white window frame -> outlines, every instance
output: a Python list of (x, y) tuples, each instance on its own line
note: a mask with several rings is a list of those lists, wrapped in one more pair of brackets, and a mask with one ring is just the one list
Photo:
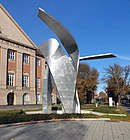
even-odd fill
[(41, 95), (39, 94), (37, 94), (37, 102), (40, 102)]
[(23, 60), (24, 64), (28, 64), (29, 62), (29, 55), (27, 54), (23, 54)]
[(22, 78), (23, 86), (24, 87), (29, 87), (29, 76), (27, 75), (23, 75), (23, 80)]
[(8, 77), (7, 82), (8, 84), (6, 85), (10, 86), (14, 86), (14, 77), (15, 79), (14, 75), (15, 77), (14, 73), (8, 73)]
[(36, 87), (39, 88), (40, 88), (40, 78), (36, 78)]
[(36, 66), (40, 66), (41, 62), (42, 61), (38, 58), (36, 58)]
[(30, 94), (26, 93), (23, 95), (24, 101), (25, 102), (29, 102), (29, 95)]
[(15, 60), (15, 51), (11, 50), (8, 50), (8, 56), (9, 60)]

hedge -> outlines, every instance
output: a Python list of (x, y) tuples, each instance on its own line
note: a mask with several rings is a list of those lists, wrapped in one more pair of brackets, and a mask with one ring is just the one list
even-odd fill
[(88, 114), (2, 114), (4, 115), (0, 115), (0, 124), (7, 124), (14, 123), (23, 122), (36, 121), (45, 120), (58, 119), (62, 119), (77, 118), (90, 118), (94, 117), (93, 118), (97, 117), (96, 115)]

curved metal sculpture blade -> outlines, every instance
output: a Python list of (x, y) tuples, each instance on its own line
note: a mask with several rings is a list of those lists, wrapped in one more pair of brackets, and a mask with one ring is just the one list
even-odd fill
[[(52, 38), (43, 43), (40, 47), (41, 51), (43, 54), (48, 65), (52, 76), (55, 84), (57, 88), (58, 93), (63, 106), (63, 109), (64, 113), (75, 113), (76, 106), (76, 102), (77, 100), (73, 98), (77, 98), (75, 96), (75, 87), (76, 81), (75, 83), (76, 76), (76, 72), (71, 62), (67, 56), (64, 53), (61, 47), (57, 41), (57, 40)], [(52, 84), (50, 79), (48, 85)]]
[(51, 95), (53, 87), (52, 86), (54, 85), (48, 83), (51, 83), (52, 78), (48, 65), (46, 65), (45, 71), (43, 77), (44, 77), (43, 81), (42, 94), (43, 97), (42, 100), (43, 98), (42, 103), (43, 113), (46, 114), (50, 114), (51, 112), (51, 103), (52, 105), (51, 99)]
[(111, 53), (106, 53), (108, 54), (101, 54), (88, 56), (83, 57), (79, 57), (79, 61), (88, 60), (102, 59), (109, 58), (113, 58), (117, 56)]
[[(50, 39), (41, 45), (40, 48), (43, 54), (48, 65), (54, 81), (63, 106), (64, 112), (65, 113), (80, 113), (80, 106), (78, 96), (76, 89), (76, 82), (78, 69), (79, 63), (79, 51), (77, 46), (73, 38), (67, 29), (66, 29), (57, 21), (52, 17), (47, 14), (44, 10), (40, 9), (39, 8), (39, 13), (38, 15), (41, 19), (43, 21), (54, 31), (59, 38), (67, 52), (70, 57), (67, 57), (59, 44), (56, 39)], [(51, 84), (51, 80), (50, 82), (47, 84)], [(71, 61), (70, 59), (71, 57)]]
[(73, 37), (67, 29), (61, 24), (51, 16), (44, 11), (43, 9), (39, 8), (39, 11), (38, 16), (42, 21), (48, 25), (49, 28), (53, 30), (55, 34), (56, 34), (63, 45), (67, 52), (70, 56), (73, 62), (74, 67), (76, 70), (77, 71), (78, 71), (79, 61), (79, 50), (75, 41)]
[(56, 34), (63, 45), (69, 56), (69, 57), (66, 56), (58, 42), (54, 39), (50, 39), (46, 42), (41, 45), (40, 47), (43, 54), (45, 58), (49, 68), (48, 72), (49, 72), (47, 75), (49, 80), (45, 79), (45, 85), (47, 85), (47, 89), (46, 87), (44, 91), (44, 85), (43, 88), (43, 95), (46, 97), (45, 102), (46, 107), (44, 108), (45, 112), (47, 112), (47, 109), (50, 104), (50, 99), (51, 95), (50, 93), (54, 82), (55, 84), (62, 103), (63, 105), (64, 113), (80, 113), (80, 106), (78, 96), (76, 89), (76, 81), (78, 70), (79, 65), (79, 61), (86, 60), (98, 59), (115, 57), (115, 55), (111, 54), (107, 54), (91, 56), (81, 57), (79, 59), (79, 51), (76, 43), (73, 37), (66, 28), (57, 21), (43, 10), (39, 8), (39, 12), (38, 14), (39, 18), (51, 28), (55, 33)]

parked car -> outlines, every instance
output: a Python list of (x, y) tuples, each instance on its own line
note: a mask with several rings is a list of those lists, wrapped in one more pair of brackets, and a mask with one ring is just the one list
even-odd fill
[(125, 105), (130, 105), (130, 101), (128, 100), (126, 100)]
[(121, 103), (124, 104), (128, 101), (125, 99), (126, 100), (122, 100)]

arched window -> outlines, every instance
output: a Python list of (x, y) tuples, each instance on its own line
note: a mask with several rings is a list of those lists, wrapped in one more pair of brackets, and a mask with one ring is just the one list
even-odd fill
[(23, 104), (25, 104), (29, 102), (29, 94), (27, 93), (26, 92), (23, 96)]
[(40, 102), (40, 94), (37, 94), (37, 102)]
[(2, 30), (0, 26), (0, 32), (2, 35)]
[(7, 104), (10, 105), (14, 105), (14, 93), (11, 92), (11, 94), (10, 92), (7, 96)]

